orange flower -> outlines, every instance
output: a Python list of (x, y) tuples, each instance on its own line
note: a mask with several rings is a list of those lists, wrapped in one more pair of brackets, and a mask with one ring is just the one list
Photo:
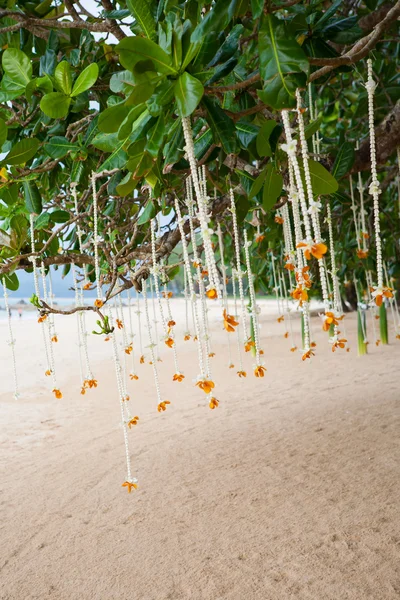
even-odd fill
[(171, 328), (176, 325), (176, 322), (173, 320), (169, 320), (167, 324), (169, 328)]
[(204, 269), (202, 269), (201, 272), (201, 277), (204, 279), (207, 275), (208, 277), (208, 270)]
[(317, 346), (315, 342), (313, 340), (310, 345), (311, 348), (315, 348)]
[(145, 363), (145, 359), (144, 355), (141, 355), (140, 358), (140, 364), (144, 364)]
[(324, 331), (328, 331), (329, 330), (331, 325), (337, 326), (338, 325), (340, 320), (344, 319), (344, 314), (340, 317), (336, 317), (333, 312), (327, 311), (325, 313), (322, 327)]
[(256, 366), (256, 367), (254, 370), (254, 374), (256, 377), (260, 377), (262, 378), (264, 377), (264, 373), (266, 370), (267, 369), (263, 366), (259, 365), (260, 366)]
[(174, 339), (172, 337), (168, 337), (165, 341), (165, 344), (170, 348), (172, 348), (174, 344)]
[(304, 241), (297, 244), (296, 248), (303, 248), (305, 259), (310, 261), (311, 255), (318, 259), (322, 259), (323, 255), (326, 254), (328, 248), (325, 244), (321, 243), (311, 243)]
[(168, 292), (163, 291), (162, 294), (164, 298), (168, 298), (169, 299), (173, 297), (173, 292), (171, 291), (166, 291)]
[(185, 334), (184, 337), (184, 341), (189, 341), (191, 337), (191, 335), (189, 334)]
[(127, 487), (128, 491), (128, 493), (131, 493), (132, 489), (132, 488), (137, 489), (138, 487), (136, 483), (131, 481), (125, 481), (122, 485), (122, 487)]
[(87, 283), (83, 286), (83, 290), (90, 290), (91, 288), (91, 283), (87, 282), (89, 283)]
[(255, 345), (254, 341), (250, 340), (252, 339), (250, 338), (245, 342), (244, 349), (245, 347), (245, 352), (249, 352), (251, 349), (251, 348), (255, 347)]
[(129, 377), (130, 377), (131, 380), (138, 380), (139, 378), (136, 374), (130, 373)]
[(81, 395), (85, 395), (86, 393), (86, 389), (84, 385), (81, 387), (81, 391), (80, 393)]
[(377, 347), (378, 346), (379, 346), (381, 342), (380, 338), (379, 340), (378, 338), (375, 343)]
[(295, 270), (295, 266), (291, 261), (290, 263), (289, 261), (285, 263), (284, 268), (290, 271), (294, 271)]
[(379, 315), (375, 315), (374, 319), (375, 318), (377, 320), (379, 320), (380, 316)]
[(210, 352), (208, 355), (208, 357), (212, 358), (213, 356), (214, 358), (215, 354), (214, 352)]
[(98, 383), (97, 380), (93, 379), (89, 379), (91, 380), (87, 380), (87, 383), (90, 389), (93, 388), (97, 388)]
[(234, 368), (234, 364), (232, 363), (229, 364), (229, 369), (233, 369)]
[(235, 319), (233, 316), (227, 314), (226, 308), (225, 310), (224, 308), (223, 314), (224, 326), (227, 332), (235, 332), (235, 327), (239, 325), (239, 324)]
[(139, 418), (138, 416), (135, 416), (128, 422), (128, 426), (131, 430), (131, 428), (133, 425), (137, 425)]
[(295, 352), (297, 349), (297, 347), (295, 346), (291, 347), (290, 350), (291, 352)]
[(262, 349), (260, 349), (259, 352), (260, 355), (263, 355), (264, 354), (264, 350)]
[(279, 216), (275, 216), (275, 219), (274, 219), (277, 224), (282, 224), (284, 223), (284, 219), (283, 218)]
[(127, 395), (123, 397), (122, 398), (122, 402), (127, 401), (131, 400), (130, 399), (130, 397), (131, 396)]
[(159, 403), (157, 408), (158, 412), (166, 411), (167, 405), (172, 404), (168, 401), (164, 401), (160, 403)]
[(201, 262), (199, 261), (193, 261), (193, 267), (196, 268), (196, 269), (201, 267)]
[(122, 329), (124, 326), (121, 320), (117, 318), (116, 319), (116, 323), (118, 327), (118, 329)]
[(361, 232), (361, 240), (362, 238), (367, 239), (369, 239), (370, 236), (369, 235), (367, 232)]
[(216, 299), (218, 298), (218, 294), (216, 289), (215, 288), (211, 288), (207, 290), (206, 294), (209, 299)]
[(58, 388), (54, 388), (52, 391), (54, 394), (56, 398), (57, 399), (61, 399), (63, 396), (61, 392)]
[(396, 336), (397, 337), (395, 338), (400, 340), (400, 334), (397, 334)]
[(106, 342), (110, 341), (111, 338), (108, 336), (107, 335), (104, 339), (105, 343)]
[(310, 348), (309, 350), (304, 353), (303, 353), (302, 357), (302, 361), (304, 361), (311, 358), (311, 356), (315, 356), (315, 354)]
[(209, 403), (209, 405), (210, 409), (214, 410), (219, 405), (219, 401), (216, 398), (212, 397)]
[(237, 374), (240, 378), (248, 376), (247, 375), (247, 373), (243, 370), (241, 370), (237, 372)]
[(58, 342), (58, 338), (57, 335), (53, 335), (51, 339), (52, 342), (56, 343)]
[(302, 285), (298, 285), (296, 289), (290, 292), (291, 296), (296, 300), (299, 300), (299, 305), (302, 306), (304, 301), (305, 303), (308, 299), (308, 294), (306, 289), (304, 289)]
[(284, 337), (286, 340), (288, 338), (289, 334), (289, 332), (285, 332)]
[[(104, 303), (103, 302), (101, 299), (96, 299), (94, 303), (94, 306), (99, 309), (103, 306)], [(117, 320), (118, 322), (118, 319)]]
[(49, 369), (45, 371), (45, 376), (50, 376), (51, 374), (51, 370)]
[(284, 321), (284, 317), (283, 315), (277, 318), (277, 322), (280, 323)]
[(350, 352), (350, 348), (348, 346), (346, 349), (346, 352)]
[(196, 334), (193, 339), (193, 341), (198, 341), (198, 337)]
[(372, 298), (373, 298), (377, 306), (379, 307), (382, 305), (384, 297), (389, 298), (393, 298), (393, 288), (382, 286), (384, 287), (370, 288)]
[(368, 250), (357, 249), (357, 255), (359, 259), (366, 259), (368, 256)]
[(124, 350), (127, 355), (130, 355), (132, 353), (133, 349), (132, 344), (131, 344), (124, 349)]
[(47, 314), (43, 314), (45, 315), (41, 315), (38, 319), (38, 323), (40, 323), (44, 322), (47, 318)]
[(261, 243), (265, 238), (265, 236), (263, 235), (258, 235), (257, 237), (256, 235), (255, 242), (257, 243)]
[(173, 375), (173, 381), (183, 382), (184, 376), (183, 374), (178, 372)]
[(345, 345), (347, 341), (347, 339), (341, 338), (343, 339), (339, 339), (337, 336), (333, 336), (333, 338), (331, 338), (332, 348), (332, 352), (336, 352), (334, 351), (338, 348), (345, 348)]
[(197, 382), (196, 385), (197, 386), (201, 389), (207, 394), (211, 393), (213, 389), (215, 386), (214, 382), (212, 380), (208, 380), (204, 379)]

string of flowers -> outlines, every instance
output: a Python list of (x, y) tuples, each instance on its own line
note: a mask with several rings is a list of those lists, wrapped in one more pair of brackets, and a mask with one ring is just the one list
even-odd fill
[(207, 394), (209, 401), (209, 406), (212, 410), (217, 407), (219, 401), (213, 397), (213, 391), (215, 384), (212, 379), (211, 371), (206, 372), (203, 355), (203, 349), (201, 339), (201, 334), (200, 323), (197, 304), (197, 299), (194, 288), (193, 280), (190, 267), (190, 262), (188, 253), (187, 242), (184, 230), (184, 221), (182, 217), (178, 201), (179, 200), (175, 199), (175, 210), (177, 217), (178, 225), (181, 237), (183, 255), (190, 295), (192, 303), (194, 320), (195, 336), (197, 343), (199, 367), (200, 373), (195, 381), (195, 385), (201, 389)]
[(154, 290), (153, 279), (150, 279), (149, 284), (151, 297), (153, 317), (154, 328), (155, 334), (154, 338), (155, 346), (155, 355), (157, 362), (162, 362), (159, 353), (159, 343), (158, 324), (159, 322), (157, 318), (155, 297)]
[(154, 350), (156, 346), (153, 340), (151, 330), (151, 326), (148, 306), (147, 287), (147, 281), (142, 279), (142, 289), (144, 304), (144, 312), (147, 326), (148, 330), (149, 342), (148, 348), (150, 349), (151, 360), (150, 363), (152, 366), (154, 380), (156, 389), (157, 401), (157, 409), (160, 413), (166, 411), (167, 405), (172, 404), (167, 400), (162, 400), (157, 367), (157, 363), (156, 356)]
[(136, 314), (138, 318), (139, 341), (140, 351), (140, 356), (139, 363), (144, 365), (145, 361), (145, 356), (143, 346), (142, 328), (141, 317), (142, 312), (140, 309), (140, 296), (138, 292), (136, 290), (136, 305), (137, 307)]
[(98, 230), (98, 199), (96, 186), (97, 174), (92, 170), (91, 179), (92, 186), (93, 208), (93, 236), (94, 258), (95, 268), (96, 290), (97, 297), (94, 303), (97, 308), (101, 308), (103, 306), (103, 302), (101, 289), (100, 282), (100, 273), (99, 256), (98, 245), (99, 241)]
[[(81, 331), (80, 316), (79, 311), (77, 311), (76, 314), (77, 327), (78, 347), (79, 364), (81, 384), (81, 393), (85, 394), (86, 391), (85, 386), (85, 378), (83, 366), (83, 352), (82, 354), (83, 344)], [(75, 266), (72, 262), (71, 268), (73, 277), (74, 286), (75, 302), (75, 307), (80, 307), (80, 296), (78, 286)]]
[(373, 208), (376, 254), (377, 287), (373, 287), (371, 291), (371, 295), (376, 305), (381, 306), (384, 298), (393, 298), (393, 289), (383, 285), (383, 272), (382, 246), (379, 215), (380, 214), (379, 203), (379, 196), (381, 193), (380, 185), (377, 176), (376, 145), (374, 123), (374, 93), (376, 88), (376, 84), (373, 78), (372, 65), (372, 59), (367, 59), (368, 79), (365, 86), (367, 90), (368, 100), (368, 117), (369, 123), (370, 145), (371, 169), (372, 180), (369, 188), (369, 192), (373, 199)]
[[(286, 314), (288, 318), (291, 345), (290, 352), (296, 352), (297, 348), (294, 335), (291, 314), (291, 309), (289, 303), (289, 299), (287, 287), (286, 285), (285, 274), (283, 271), (280, 275), (280, 277), (282, 284), (284, 295), (284, 299), (286, 307)], [(286, 335), (285, 333), (285, 337), (289, 337)]]
[(361, 226), (358, 228), (359, 232), (360, 241), (362, 242), (362, 247), (359, 252), (357, 252), (358, 257), (362, 259), (367, 258), (368, 254), (367, 239), (368, 241), (369, 235), (367, 229), (365, 217), (366, 215), (366, 211), (364, 205), (364, 194), (362, 178), (361, 172), (358, 172), (358, 188), (360, 200), (360, 216)]
[(117, 327), (117, 329), (121, 331), (122, 335), (122, 341), (121, 345), (123, 352), (123, 356), (124, 360), (122, 362), (123, 377), (124, 389), (126, 393), (127, 387), (128, 371), (126, 366), (127, 356), (129, 356), (131, 349), (128, 338), (126, 329), (122, 303), (121, 294), (120, 294), (114, 298), (114, 306), (116, 319), (115, 320)]
[(232, 354), (230, 337), (229, 333), (235, 331), (238, 324), (234, 316), (230, 316), (229, 309), (229, 305), (227, 291), (227, 273), (224, 256), (224, 248), (222, 232), (220, 223), (218, 223), (217, 228), (218, 243), (220, 256), (220, 266), (222, 274), (222, 299), (224, 311), (223, 316), (225, 329), (227, 333), (228, 349), (228, 355), (229, 359), (228, 366), (230, 368), (235, 368), (232, 359)]
[[(288, 198), (292, 207), (296, 247), (296, 281), (297, 285), (296, 289), (291, 292), (292, 297), (299, 302), (303, 317), (302, 321), (303, 329), (303, 350), (302, 359), (303, 361), (315, 355), (310, 346), (310, 321), (308, 295), (307, 289), (311, 286), (311, 282), (308, 272), (309, 268), (306, 262), (310, 254), (302, 253), (302, 239), (303, 237), (300, 216), (299, 204), (306, 202), (304, 192), (299, 166), (296, 155), (296, 150), (297, 140), (292, 140), (288, 111), (284, 110), (282, 116), (286, 140), (286, 144), (282, 144), (281, 147), (288, 155), (289, 175), (289, 193)], [(307, 212), (306, 210), (303, 221), (306, 228), (306, 237), (311, 236), (311, 232)], [(297, 190), (295, 185), (296, 178)]]
[(16, 355), (15, 348), (16, 340), (13, 335), (11, 320), (11, 311), (9, 306), (8, 295), (5, 278), (3, 276), (2, 281), (4, 298), (5, 308), (7, 315), (8, 327), (9, 339), (7, 342), (11, 349), (12, 361), (13, 376), (14, 386), (14, 392), (13, 396), (16, 401), (20, 395), (19, 393), (17, 372), (17, 368)]
[(131, 380), (138, 380), (139, 378), (136, 372), (135, 363), (134, 335), (135, 336), (133, 329), (132, 310), (132, 299), (131, 294), (129, 289), (127, 290), (128, 304), (129, 330), (129, 339), (130, 339), (128, 347), (125, 349), (125, 353), (131, 355), (131, 367), (130, 371), (129, 376)]
[[(327, 284), (327, 280), (323, 257), (327, 250), (327, 246), (322, 242), (319, 218), (319, 213), (322, 206), (320, 201), (315, 201), (312, 186), (307, 144), (305, 136), (305, 128), (301, 96), (298, 88), (296, 92), (300, 144), (303, 163), (303, 167), (309, 208), (306, 210), (306, 204), (303, 205), (302, 199), (303, 197), (305, 202), (305, 195), (300, 194), (300, 198), (302, 203), (303, 219), (305, 218), (304, 213), (310, 214), (314, 232), (314, 240), (310, 237), (306, 239), (302, 246), (305, 253), (312, 254), (318, 261), (319, 271), (322, 293), (322, 297), (326, 313), (330, 308), (329, 294)], [(299, 188), (299, 183), (296, 176), (297, 187)], [(307, 225), (306, 227), (306, 236), (307, 234)]]
[[(33, 269), (34, 285), (36, 298), (39, 306), (40, 304), (40, 297), (41, 297), (39, 285), (38, 269), (37, 262), (38, 258), (35, 254), (34, 227), (34, 217), (33, 213), (30, 213), (30, 222), (31, 244), (31, 249), (32, 255), (29, 259), (32, 263)], [(44, 314), (40, 314), (38, 321), (41, 327), (43, 342), (45, 353), (46, 363), (46, 367), (45, 375), (50, 377), (51, 373), (50, 359), (49, 356), (48, 341), (45, 329), (45, 321), (48, 315)]]
[[(240, 336), (239, 327), (236, 327), (236, 333), (237, 343), (239, 362), (239, 369), (236, 374), (241, 378), (248, 376), (243, 366), (242, 353), (242, 344), (240, 340)], [(235, 282), (237, 277), (235, 269), (232, 266), (231, 273), (232, 289), (234, 305), (234, 315), (235, 319), (238, 319), (238, 310), (237, 301), (236, 286)]]
[(121, 365), (119, 357), (116, 336), (116, 328), (113, 329), (113, 318), (110, 306), (108, 309), (108, 314), (110, 326), (113, 331), (108, 335), (111, 337), (112, 343), (113, 360), (115, 369), (121, 417), (121, 424), (123, 432), (125, 452), (127, 476), (121, 487), (126, 487), (129, 494), (133, 489), (137, 489), (137, 478), (132, 476), (131, 460), (130, 456), (128, 434), (128, 426), (130, 428), (138, 422), (139, 416), (131, 417), (127, 403), (129, 401), (129, 397), (126, 393), (123, 382)]
[(197, 202), (198, 210), (198, 216), (200, 223), (200, 227), (204, 249), (207, 269), (208, 273), (209, 283), (207, 290), (207, 296), (211, 299), (217, 299), (219, 290), (219, 282), (215, 278), (216, 269), (214, 263), (214, 254), (212, 249), (211, 240), (212, 230), (209, 229), (209, 218), (206, 213), (206, 201), (204, 197), (204, 188), (199, 180), (194, 149), (193, 133), (191, 126), (190, 117), (183, 117), (182, 121), (185, 144), (185, 148), (191, 172), (191, 181), (193, 185)]
[(339, 321), (343, 320), (344, 316), (341, 312), (340, 307), (336, 260), (333, 235), (332, 218), (330, 203), (327, 203), (327, 214), (326, 221), (328, 225), (328, 235), (330, 248), (331, 268), (331, 273), (333, 292), (333, 302), (334, 312), (325, 312), (324, 327), (328, 330), (333, 324), (333, 336), (331, 336), (329, 340), (332, 346), (332, 351), (334, 351), (338, 348), (344, 348), (347, 342), (347, 338), (339, 338), (340, 331), (338, 330)]
[(203, 269), (198, 252), (196, 238), (196, 234), (194, 230), (193, 220), (194, 214), (194, 200), (190, 190), (188, 190), (187, 202), (186, 202), (188, 209), (188, 216), (191, 238), (193, 257), (193, 265), (196, 271), (196, 276), (195, 278), (198, 284), (200, 300), (202, 332), (202, 338), (204, 341), (206, 350), (205, 353), (206, 371), (208, 376), (210, 372), (210, 357), (214, 356), (211, 346), (211, 337), (209, 333), (208, 310), (206, 299), (206, 289), (204, 283), (204, 277), (208, 275), (208, 271)]
[(266, 370), (264, 363), (261, 362), (260, 357), (261, 352), (260, 347), (259, 325), (258, 316), (258, 307), (256, 303), (253, 275), (251, 269), (249, 248), (252, 244), (248, 240), (246, 229), (244, 227), (243, 232), (245, 255), (248, 280), (250, 299), (250, 305), (251, 317), (253, 325), (254, 339), (256, 360), (256, 364), (254, 366), (254, 375), (257, 377), (264, 377), (264, 373)]
[[(167, 326), (172, 332), (172, 329), (176, 324), (172, 314), (170, 299), (171, 299), (173, 295), (172, 291), (168, 291), (166, 280), (163, 286), (163, 296), (165, 300), (167, 310), (168, 320)], [(183, 373), (179, 370), (176, 343), (172, 346), (174, 360), (175, 372), (173, 376), (173, 381), (182, 382), (185, 377)]]
[(190, 340), (191, 336), (190, 328), (189, 327), (189, 298), (187, 280), (187, 276), (186, 269), (184, 269), (184, 289), (185, 311), (185, 324), (184, 341), (186, 341)]
[[(57, 341), (52, 338), (52, 332), (51, 321), (48, 315), (45, 321), (45, 327), (47, 326), (48, 343), (47, 345), (49, 357), (50, 373), (52, 378), (53, 384), (53, 389), (52, 391), (57, 399), (62, 399), (62, 394), (57, 383), (54, 354), (52, 342)], [(47, 292), (46, 277), (45, 268), (43, 260), (41, 262), (41, 272), (43, 291), (43, 299), (48, 305), (50, 301)]]
[(277, 303), (278, 313), (278, 317), (277, 319), (278, 323), (284, 322), (284, 318), (283, 311), (281, 307), (280, 296), (279, 291), (280, 293), (280, 287), (277, 280), (276, 273), (275, 264), (276, 258), (271, 251), (270, 255), (271, 257), (271, 261), (273, 276), (274, 289)]
[(249, 338), (246, 321), (246, 312), (244, 299), (243, 278), (246, 272), (241, 270), (241, 268), (239, 234), (238, 227), (236, 209), (232, 187), (230, 187), (230, 209), (232, 216), (233, 232), (233, 236), (235, 251), (235, 274), (238, 281), (238, 285), (241, 311), (241, 319), (243, 335), (243, 341), (246, 351), (250, 351), (252, 340)]

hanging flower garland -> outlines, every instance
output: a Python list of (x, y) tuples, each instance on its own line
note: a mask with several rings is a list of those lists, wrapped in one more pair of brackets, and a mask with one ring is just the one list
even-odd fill
[(236, 207), (232, 188), (230, 188), (230, 209), (232, 216), (233, 232), (233, 236), (235, 252), (235, 273), (238, 283), (239, 295), (241, 314), (241, 320), (243, 335), (243, 342), (246, 352), (252, 349), (253, 343), (248, 334), (246, 318), (246, 312), (244, 299), (243, 278), (245, 275), (245, 271), (242, 271), (241, 266), (240, 251), (239, 234), (237, 220)]
[(256, 364), (254, 366), (254, 375), (257, 377), (263, 377), (266, 370), (264, 363), (260, 360), (261, 351), (260, 344), (259, 327), (258, 312), (259, 310), (256, 302), (253, 277), (251, 267), (249, 248), (252, 244), (248, 240), (246, 229), (244, 227), (243, 232), (246, 264), (250, 297), (250, 305), (251, 317), (253, 325), (254, 339), (256, 360)]
[(135, 335), (133, 330), (132, 307), (132, 299), (130, 289), (127, 290), (128, 304), (129, 330), (129, 345), (125, 349), (125, 353), (131, 356), (131, 367), (129, 375), (130, 380), (138, 380), (139, 378), (136, 372), (135, 363), (134, 337)]
[(227, 333), (228, 351), (228, 356), (229, 360), (228, 364), (228, 368), (235, 368), (232, 359), (232, 354), (230, 337), (229, 333), (236, 331), (236, 327), (240, 324), (236, 321), (235, 316), (229, 315), (229, 307), (227, 291), (227, 273), (224, 256), (224, 248), (222, 232), (220, 222), (217, 226), (218, 243), (221, 263), (220, 264), (222, 275), (222, 288), (223, 316), (224, 327)]
[(94, 304), (97, 308), (101, 308), (104, 304), (102, 296), (100, 280), (100, 272), (99, 257), (98, 244), (100, 240), (98, 234), (98, 198), (97, 194), (96, 183), (98, 176), (94, 171), (92, 171), (91, 178), (92, 187), (93, 207), (93, 237), (94, 257), (95, 269), (96, 291), (97, 297)]
[(379, 214), (379, 196), (381, 193), (380, 185), (377, 176), (376, 147), (374, 123), (374, 96), (376, 84), (373, 78), (372, 63), (372, 59), (367, 59), (368, 79), (365, 86), (367, 90), (368, 100), (368, 116), (369, 124), (370, 146), (371, 170), (372, 181), (369, 187), (369, 192), (373, 199), (373, 207), (374, 225), (376, 249), (376, 255), (377, 287), (371, 286), (371, 295), (375, 303), (378, 307), (382, 305), (384, 298), (393, 298), (393, 289), (384, 285), (383, 276), (382, 242), (381, 237)]

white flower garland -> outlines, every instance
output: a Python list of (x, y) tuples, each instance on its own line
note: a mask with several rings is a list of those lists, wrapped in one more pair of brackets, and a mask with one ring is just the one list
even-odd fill
[(249, 338), (246, 321), (246, 312), (244, 300), (243, 279), (246, 272), (241, 269), (240, 249), (239, 236), (235, 203), (233, 191), (232, 187), (230, 187), (230, 208), (232, 216), (234, 245), (235, 249), (235, 256), (236, 262), (235, 267), (236, 275), (238, 282), (239, 293), (241, 313), (241, 319), (243, 334), (243, 342), (245, 345)]
[(256, 303), (253, 276), (251, 269), (249, 246), (252, 244), (248, 242), (247, 232), (244, 227), (243, 232), (244, 246), (247, 272), (250, 298), (250, 305), (251, 317), (253, 324), (254, 338), (256, 357), (256, 369), (265, 365), (260, 362), (260, 337), (259, 330), (258, 307)]
[(16, 340), (13, 336), (11, 321), (11, 313), (8, 300), (8, 295), (5, 278), (3, 276), (2, 281), (4, 298), (5, 308), (7, 315), (9, 338), (7, 342), (11, 349), (13, 371), (14, 387), (14, 399), (16, 400), (20, 397), (18, 385), (17, 368), (15, 348)]
[[(229, 307), (227, 291), (227, 273), (224, 256), (224, 248), (222, 232), (221, 227), (219, 222), (217, 226), (218, 246), (219, 244), (220, 259), (221, 261), (220, 266), (222, 274), (222, 300), (223, 306), (227, 314), (229, 315)], [(228, 344), (228, 356), (229, 360), (228, 367), (233, 368), (232, 354), (230, 336), (228, 331), (226, 332)]]

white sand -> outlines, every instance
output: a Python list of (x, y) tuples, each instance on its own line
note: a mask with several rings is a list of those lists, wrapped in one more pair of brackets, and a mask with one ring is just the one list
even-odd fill
[[(186, 380), (182, 383), (172, 383), (172, 357), (167, 349), (159, 366), (164, 397), (172, 402), (166, 413), (158, 414), (150, 365), (138, 366), (140, 381), (129, 383), (132, 410), (140, 416), (140, 424), (129, 433), (134, 469), (140, 488), (129, 495), (121, 485), (125, 477), (124, 450), (110, 344), (91, 336), (90, 350), (99, 387), (85, 396), (80, 396), (74, 316), (57, 318), (59, 344), (55, 346), (58, 377), (65, 398), (56, 401), (49, 391), (38, 323), (14, 320), (22, 395), (14, 402), (4, 321), (0, 325), (0, 509), (0, 599), (113, 600), (387, 600), (400, 598), (399, 457), (399, 377), (400, 341), (375, 349), (365, 358), (356, 357), (355, 318), (345, 318), (352, 351), (332, 353), (316, 318), (317, 355), (303, 364), (299, 354), (291, 354), (281, 326), (271, 317), (264, 319), (262, 335), (268, 372), (262, 381), (250, 374), (243, 382), (229, 368), (225, 333), (216, 333), (213, 364), (219, 409), (209, 411), (204, 394), (192, 385), (197, 372), (195, 343), (179, 341), (178, 350)], [(182, 302), (173, 303), (177, 321), (184, 322)], [(246, 357), (247, 371), (251, 370), (251, 358)]]

